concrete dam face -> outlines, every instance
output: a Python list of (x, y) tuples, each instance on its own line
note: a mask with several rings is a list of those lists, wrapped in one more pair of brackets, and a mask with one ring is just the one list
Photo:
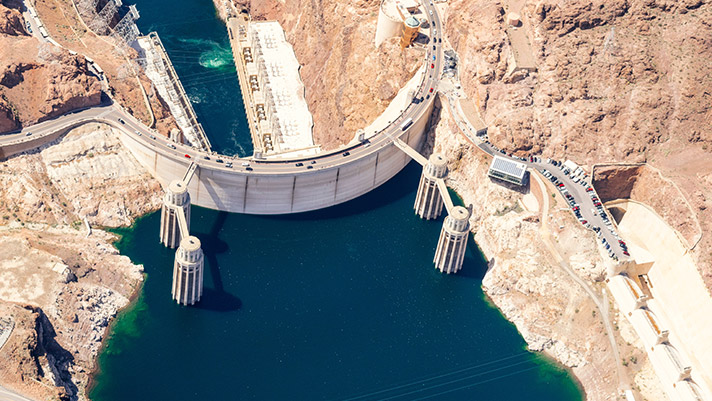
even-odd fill
[[(321, 209), (351, 200), (372, 190), (384, 183), (401, 171), (412, 159), (392, 143), (388, 137), (372, 138), (373, 142), (367, 149), (360, 145), (361, 152), (352, 149), (348, 156), (342, 156), (343, 150), (324, 162), (319, 158), (312, 157), (316, 162), (309, 169), (304, 166), (296, 168), (298, 161), (266, 162), (271, 165), (280, 164), (284, 169), (262, 169), (259, 161), (252, 161), (253, 170), (217, 168), (201, 164), (199, 158), (188, 159), (158, 150), (130, 134), (124, 134), (121, 140), (131, 151), (140, 163), (166, 188), (173, 180), (181, 180), (192, 162), (198, 162), (198, 168), (188, 186), (192, 204), (221, 211), (252, 214), (287, 214)], [(428, 108), (424, 108), (422, 115), (406, 130), (402, 132), (400, 138), (415, 150), (421, 148), (432, 109), (433, 97)]]

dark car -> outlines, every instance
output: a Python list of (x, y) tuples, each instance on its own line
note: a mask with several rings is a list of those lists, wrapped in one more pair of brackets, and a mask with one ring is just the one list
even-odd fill
[(302, 167), (304, 164), (302, 162), (296, 163), (295, 167), (296, 166), (297, 167)]

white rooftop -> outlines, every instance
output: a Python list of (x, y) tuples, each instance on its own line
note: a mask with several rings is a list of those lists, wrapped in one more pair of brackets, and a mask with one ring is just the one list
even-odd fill
[(314, 146), (312, 134), (313, 120), (305, 99), (305, 89), (299, 73), (300, 65), (297, 59), (292, 46), (287, 42), (284, 31), (277, 21), (253, 22), (249, 25), (250, 35), (255, 53), (261, 52), (262, 56), (259, 67), (262, 73), (268, 77), (269, 83), (264, 89), (266, 101), (275, 111), (276, 117), (273, 121), (273, 129), (274, 137), (279, 143), (279, 148), (283, 151), (295, 150)]
[(526, 164), (510, 159), (497, 156), (495, 155), (490, 167), (491, 170), (495, 170), (508, 175), (522, 179), (526, 171)]

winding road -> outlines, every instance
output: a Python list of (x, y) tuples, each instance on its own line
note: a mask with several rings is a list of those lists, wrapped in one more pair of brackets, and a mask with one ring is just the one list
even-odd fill
[[(12, 144), (32, 141), (39, 146), (45, 144), (37, 139), (47, 137), (58, 131), (92, 122), (107, 123), (163, 155), (182, 162), (193, 161), (201, 167), (232, 172), (238, 175), (258, 176), (263, 175), (282, 175), (307, 174), (313, 169), (336, 168), (362, 158), (368, 157), (383, 147), (392, 145), (394, 138), (400, 138), (407, 130), (400, 129), (402, 122), (412, 119), (416, 121), (428, 113), (437, 91), (442, 69), (442, 43), (436, 38), (431, 38), (425, 54), (424, 67), (427, 71), (414, 97), (429, 98), (422, 102), (409, 104), (397, 119), (393, 121), (369, 140), (353, 145), (305, 158), (293, 159), (256, 159), (252, 157), (240, 158), (199, 150), (188, 145), (175, 143), (162, 136), (139, 121), (114, 102), (74, 112), (25, 128), (21, 132), (0, 136), (0, 147)], [(425, 9), (432, 12), (430, 23), (441, 28), (441, 21), (436, 7), (428, 2), (423, 2)], [(233, 162), (231, 167), (227, 167), (227, 161)]]

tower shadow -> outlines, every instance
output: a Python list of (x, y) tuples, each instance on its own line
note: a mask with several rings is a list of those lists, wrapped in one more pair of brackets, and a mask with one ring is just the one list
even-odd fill
[(201, 309), (223, 312), (237, 311), (241, 306), (243, 302), (236, 296), (225, 291), (224, 288), (217, 255), (227, 252), (230, 246), (224, 241), (219, 238), (219, 234), (224, 226), (228, 216), (228, 212), (219, 212), (216, 219), (208, 233), (202, 234), (200, 236), (204, 254), (206, 267), (210, 268), (211, 275), (213, 283), (213, 288), (208, 288), (204, 287), (202, 299), (194, 306)]

